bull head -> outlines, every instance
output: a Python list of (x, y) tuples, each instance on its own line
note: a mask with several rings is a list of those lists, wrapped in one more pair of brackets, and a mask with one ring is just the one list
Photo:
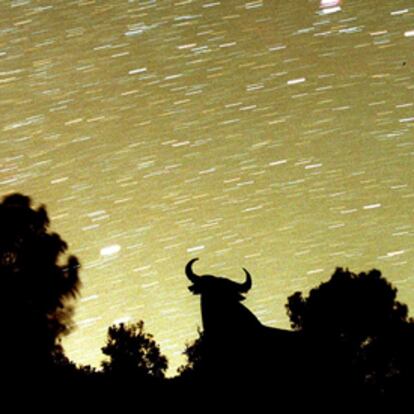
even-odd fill
[(250, 289), (252, 285), (252, 281), (250, 273), (244, 268), (243, 269), (245, 273), (246, 279), (243, 283), (234, 282), (224, 278), (208, 275), (198, 275), (193, 271), (192, 267), (194, 263), (200, 259), (196, 258), (190, 260), (186, 266), (185, 270), (187, 278), (191, 281), (193, 285), (188, 288), (195, 294), (207, 293), (206, 292), (209, 288), (217, 290), (219, 283), (220, 289), (224, 289), (227, 291), (232, 291), (238, 294), (246, 293)]

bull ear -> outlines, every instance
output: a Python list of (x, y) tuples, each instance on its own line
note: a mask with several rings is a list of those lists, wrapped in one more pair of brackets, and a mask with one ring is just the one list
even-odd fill
[(196, 283), (200, 280), (200, 276), (194, 273), (192, 269), (192, 267), (193, 263), (199, 260), (198, 258), (194, 258), (188, 262), (185, 268), (185, 272), (187, 277), (191, 282), (195, 284)]
[(242, 293), (244, 293), (248, 291), (252, 286), (252, 281), (250, 273), (244, 268), (243, 269), (245, 273), (246, 277), (245, 283), (239, 284), (239, 291)]

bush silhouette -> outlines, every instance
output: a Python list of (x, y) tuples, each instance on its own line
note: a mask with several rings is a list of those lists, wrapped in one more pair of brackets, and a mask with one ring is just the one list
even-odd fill
[(110, 359), (102, 363), (103, 370), (108, 375), (122, 379), (135, 380), (141, 381), (151, 379), (163, 379), (168, 366), (168, 362), (166, 357), (162, 355), (159, 347), (151, 334), (145, 332), (143, 320), (136, 323), (113, 325), (108, 329), (107, 344), (102, 348), (102, 352)]
[(193, 379), (202, 374), (203, 356), (202, 357), (203, 337), (203, 333), (199, 328), (198, 333), (198, 337), (192, 341), (186, 344), (186, 347), (183, 353), (186, 358), (186, 362), (178, 368), (178, 372), (181, 377), (187, 379)]

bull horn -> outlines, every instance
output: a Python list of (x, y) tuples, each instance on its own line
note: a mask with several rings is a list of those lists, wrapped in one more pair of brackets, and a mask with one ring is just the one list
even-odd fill
[(193, 258), (195, 259), (190, 260), (186, 266), (185, 270), (187, 278), (193, 283), (197, 283), (199, 281), (200, 277), (200, 276), (194, 273), (192, 269), (192, 267), (193, 263), (199, 260), (198, 258)]
[(243, 293), (249, 291), (252, 286), (252, 281), (250, 273), (246, 270), (248, 269), (243, 268), (244, 272), (245, 272), (246, 278), (245, 282), (241, 284), (239, 284), (239, 291)]

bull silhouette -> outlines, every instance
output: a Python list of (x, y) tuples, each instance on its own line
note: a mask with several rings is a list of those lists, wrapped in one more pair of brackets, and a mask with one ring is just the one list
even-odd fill
[(252, 288), (252, 277), (244, 267), (245, 279), (242, 283), (235, 282), (225, 278), (212, 275), (199, 275), (194, 272), (193, 267), (198, 258), (194, 258), (188, 262), (185, 269), (186, 275), (192, 284), (189, 289), (193, 294), (201, 296), (201, 307), (203, 330), (203, 339), (202, 358), (204, 362), (204, 376), (216, 384), (233, 383), (238, 383), (251, 389), (255, 387), (264, 391), (277, 386), (279, 390), (296, 389), (302, 384), (305, 377), (303, 369), (304, 365), (304, 345), (302, 335), (297, 332), (265, 326), (259, 320), (247, 307), (242, 304), (246, 293)]

